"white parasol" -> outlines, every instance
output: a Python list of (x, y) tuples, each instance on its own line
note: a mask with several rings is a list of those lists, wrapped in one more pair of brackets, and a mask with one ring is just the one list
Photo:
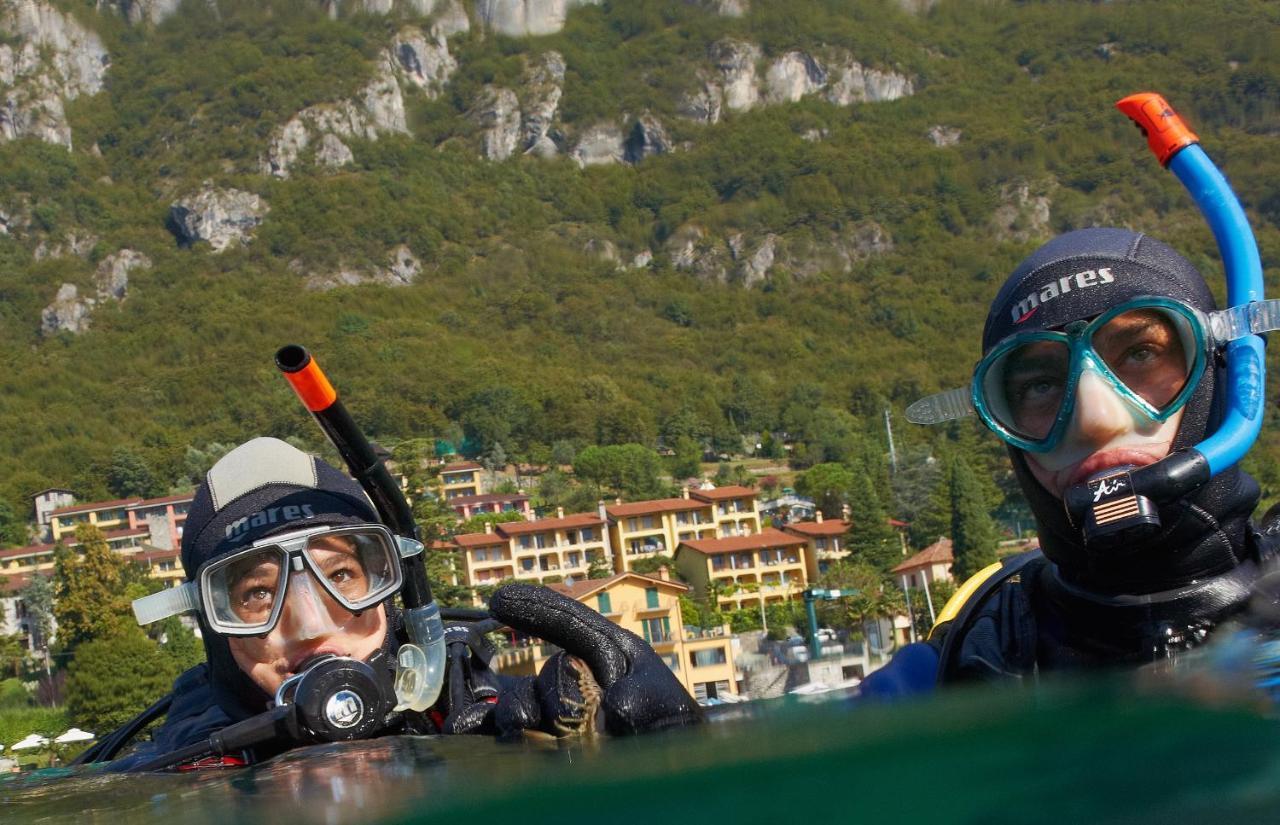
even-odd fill
[(46, 747), (51, 743), (49, 739), (38, 734), (33, 733), (17, 743), (13, 744), (10, 749), (14, 751)]
[(54, 742), (60, 744), (69, 744), (90, 741), (96, 738), (95, 734), (87, 732), (73, 726), (72, 728), (55, 738)]

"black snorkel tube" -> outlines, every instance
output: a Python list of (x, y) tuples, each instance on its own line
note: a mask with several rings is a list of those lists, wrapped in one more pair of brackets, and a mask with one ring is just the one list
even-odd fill
[[(1082, 532), (1089, 549), (1105, 549), (1150, 536), (1160, 529), (1157, 507), (1190, 493), (1241, 459), (1254, 443), (1262, 425), (1265, 396), (1264, 341), (1258, 333), (1234, 337), (1226, 345), (1226, 414), (1215, 432), (1195, 447), (1180, 450), (1148, 466), (1130, 470), (1123, 469), (1068, 488), (1063, 498), (1069, 520)], [(1228, 182), (1200, 146), (1197, 137), (1159, 94), (1141, 93), (1126, 97), (1115, 105), (1141, 129), (1158, 161), (1173, 172), (1188, 190), (1211, 228), (1223, 260), (1230, 311), (1243, 329), (1265, 329), (1269, 324), (1252, 322), (1264, 305), (1262, 269), (1256, 241), (1245, 214)]]
[(402, 555), (403, 583), (401, 591), (404, 621), (410, 641), (399, 647), (394, 688), (397, 701), (394, 711), (425, 711), (434, 704), (442, 689), (446, 660), (445, 635), (439, 609), (433, 600), (426, 572), (421, 542), (421, 532), (413, 517), (411, 509), (400, 488), (344, 406), (333, 386), (307, 350), (300, 345), (286, 345), (276, 352), (275, 363), (329, 440), (345, 461), (349, 471), (369, 496), (380, 516), (391, 530), (417, 544), (417, 552)]

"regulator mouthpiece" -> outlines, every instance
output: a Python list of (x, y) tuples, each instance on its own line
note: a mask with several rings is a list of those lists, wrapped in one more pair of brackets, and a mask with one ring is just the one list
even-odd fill
[(431, 707), (439, 696), (443, 685), (446, 660), (445, 634), (438, 606), (433, 601), (423, 607), (405, 609), (404, 619), (411, 642), (401, 645), (398, 654), (395, 681), (396, 711), (410, 710), (421, 712)]

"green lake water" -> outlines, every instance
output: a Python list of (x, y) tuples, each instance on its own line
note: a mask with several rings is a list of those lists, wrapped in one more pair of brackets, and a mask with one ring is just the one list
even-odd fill
[(1152, 690), (1128, 680), (1027, 690), (973, 690), (910, 705), (849, 707), (841, 702), (809, 705), (787, 700), (741, 706), (743, 716), (672, 734), (549, 747), (535, 742), (503, 744), (472, 737), (401, 737), (298, 749), (264, 765), (246, 769), (168, 775), (123, 775), (52, 770), (0, 779), (0, 822), (256, 823), (455, 822), (468, 818), (509, 822), (599, 822), (664, 824), (678, 822), (961, 822), (965, 823), (1274, 821), (1280, 818), (1280, 724), (1251, 706), (1193, 701), (1187, 691)]

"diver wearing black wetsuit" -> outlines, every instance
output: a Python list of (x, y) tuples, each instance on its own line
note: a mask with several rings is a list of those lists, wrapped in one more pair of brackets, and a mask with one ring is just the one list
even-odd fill
[[(337, 469), (276, 439), (258, 438), (239, 446), (213, 466), (196, 493), (183, 531), (181, 555), (188, 583), (134, 603), (141, 620), (195, 611), (208, 661), (179, 676), (170, 695), (130, 724), (107, 737), (81, 761), (109, 760), (149, 719), (167, 711), (166, 720), (150, 741), (114, 764), (119, 769), (167, 767), (166, 755), (191, 753), (177, 764), (235, 765), (258, 761), (301, 744), (400, 733), (470, 733), (511, 736), (527, 730), (559, 735), (600, 731), (623, 734), (696, 724), (702, 713), (663, 660), (644, 641), (581, 604), (540, 586), (512, 585), (499, 589), (490, 600), (491, 626), (504, 624), (562, 647), (535, 677), (505, 677), (488, 670), (490, 651), (480, 634), (462, 626), (444, 628), (450, 663), (441, 699), (424, 712), (394, 709), (400, 692), (393, 679), (406, 637), (403, 614), (391, 600), (402, 584), (401, 557), (422, 551), (421, 545), (390, 533), (360, 486)], [(310, 716), (319, 723), (299, 726), (298, 716), (273, 717), (320, 667), (337, 677), (354, 673), (353, 690), (316, 694), (331, 701)], [(193, 759), (215, 735), (251, 745), (213, 748), (213, 757)]]
[(1202, 277), (1186, 259), (1161, 242), (1125, 229), (1096, 228), (1071, 232), (1047, 243), (1016, 267), (994, 301), (984, 329), (982, 359), (975, 379), (984, 422), (1007, 442), (1015, 474), (1036, 518), (1041, 548), (980, 572), (945, 611), (928, 642), (907, 646), (884, 668), (863, 681), (863, 693), (870, 696), (915, 693), (960, 680), (1019, 678), (1043, 671), (1145, 664), (1203, 642), (1214, 629), (1246, 607), (1265, 564), (1276, 554), (1280, 522), (1257, 528), (1249, 520), (1260, 496), (1257, 483), (1234, 465), (1191, 492), (1158, 508), (1159, 530), (1117, 542), (1091, 542), (1065, 511), (1063, 497), (1067, 488), (1123, 468), (1142, 467), (1199, 442), (1216, 429), (1224, 413), (1224, 360), (1203, 322), (1216, 304)]

